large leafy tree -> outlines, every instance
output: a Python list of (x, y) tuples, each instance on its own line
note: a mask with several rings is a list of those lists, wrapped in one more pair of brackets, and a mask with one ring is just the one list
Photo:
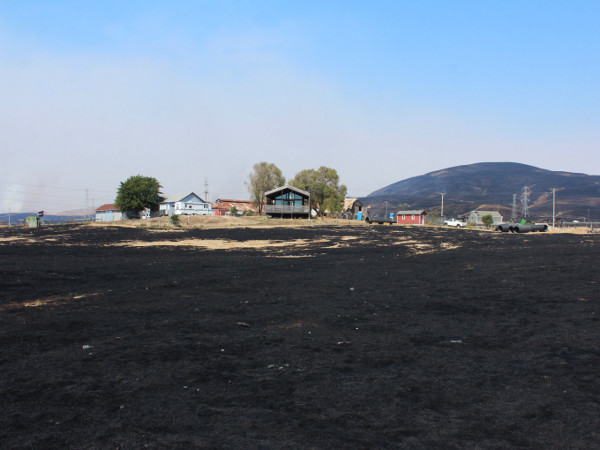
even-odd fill
[(142, 211), (147, 208), (153, 212), (158, 210), (161, 202), (165, 199), (160, 191), (162, 187), (156, 178), (139, 175), (129, 177), (126, 181), (120, 183), (116, 198), (115, 205), (121, 211), (131, 216), (139, 216)]
[(336, 170), (328, 167), (321, 166), (318, 170), (311, 169), (303, 170), (296, 175), (290, 184), (301, 189), (308, 191), (311, 195), (311, 203), (318, 204), (319, 214), (322, 215), (326, 210), (333, 214), (342, 210), (347, 190), (346, 185), (339, 185), (339, 176)]
[(263, 210), (265, 199), (265, 193), (274, 188), (285, 184), (285, 180), (280, 169), (273, 164), (270, 164), (266, 162), (261, 162), (254, 164), (253, 171), (248, 175), (247, 188), (252, 200), (258, 208), (258, 213), (261, 214)]

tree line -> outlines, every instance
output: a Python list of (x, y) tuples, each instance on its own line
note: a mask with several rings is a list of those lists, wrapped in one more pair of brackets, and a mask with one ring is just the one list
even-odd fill
[[(347, 191), (347, 187), (339, 182), (339, 177), (335, 169), (322, 166), (317, 169), (308, 169), (298, 172), (293, 179), (288, 181), (289, 185), (309, 192), (314, 206), (321, 217), (325, 211), (336, 213), (342, 210)], [(161, 185), (157, 179), (153, 177), (138, 175), (129, 177), (126, 181), (120, 183), (114, 205), (121, 211), (133, 217), (140, 215), (143, 210), (148, 209), (153, 213), (159, 210), (160, 204), (164, 199)], [(254, 165), (246, 183), (250, 198), (256, 206), (259, 214), (263, 214), (265, 201), (265, 193), (275, 188), (286, 184), (286, 180), (281, 171), (274, 163), (260, 162)]]

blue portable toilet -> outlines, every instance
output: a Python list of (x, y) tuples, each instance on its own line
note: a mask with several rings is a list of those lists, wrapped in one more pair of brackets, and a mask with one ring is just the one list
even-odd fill
[(357, 213), (357, 220), (362, 220), (363, 218), (363, 212), (361, 211)]

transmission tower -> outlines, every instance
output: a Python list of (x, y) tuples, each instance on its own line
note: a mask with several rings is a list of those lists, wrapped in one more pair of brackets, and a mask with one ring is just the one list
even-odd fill
[(531, 191), (526, 185), (522, 189), (521, 199), (522, 207), (522, 218), (527, 220), (528, 216), (528, 208), (529, 198)]

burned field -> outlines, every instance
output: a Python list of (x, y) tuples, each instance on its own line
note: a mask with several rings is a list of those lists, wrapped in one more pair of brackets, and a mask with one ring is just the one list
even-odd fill
[(600, 324), (598, 260), (600, 245), (598, 236), (560, 234), (513, 235), (429, 228), (333, 226), (297, 228), (250, 228), (172, 231), (90, 227), (0, 231), (0, 442), (4, 448), (138, 448), (143, 447), (222, 448), (596, 448), (600, 434)]

